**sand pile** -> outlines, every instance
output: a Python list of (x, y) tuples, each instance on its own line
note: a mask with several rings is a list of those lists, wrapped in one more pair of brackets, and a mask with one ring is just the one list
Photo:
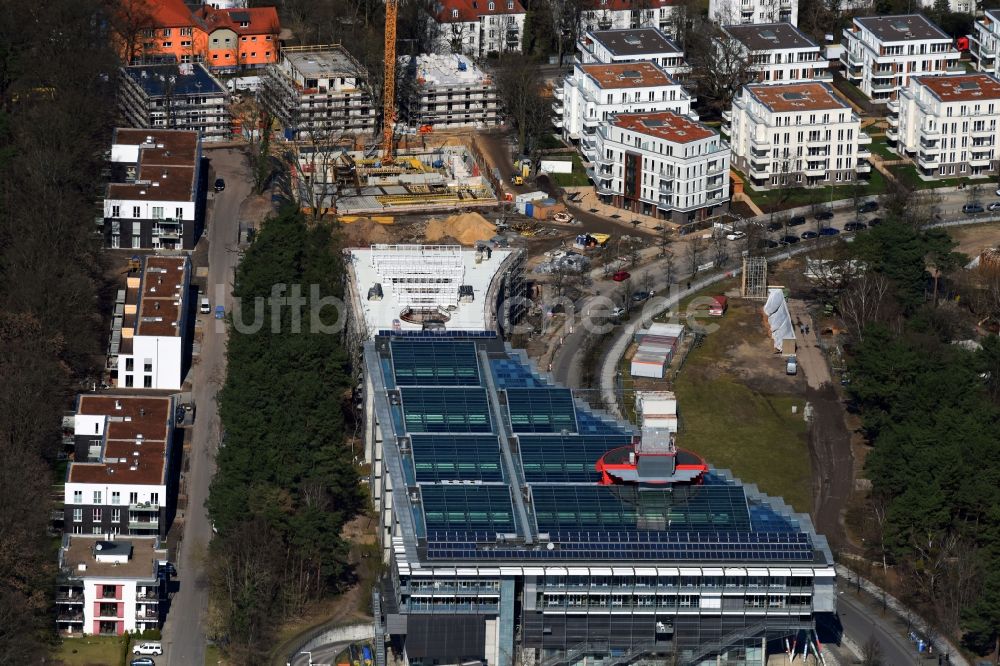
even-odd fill
[(427, 242), (439, 242), (447, 238), (453, 238), (463, 245), (473, 245), (478, 241), (488, 240), (496, 234), (496, 227), (479, 213), (470, 212), (449, 217), (443, 220), (433, 219), (428, 223), (425, 232)]
[(373, 244), (393, 242), (392, 237), (386, 226), (378, 223), (367, 217), (362, 217), (350, 223), (342, 225), (341, 230), (346, 246), (366, 246)]

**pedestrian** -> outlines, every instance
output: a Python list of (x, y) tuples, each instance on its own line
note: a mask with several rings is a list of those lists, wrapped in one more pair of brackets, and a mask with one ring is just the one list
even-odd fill
[(548, 365), (548, 372), (552, 373), (551, 372), (553, 367), (551, 361)]
[(805, 333), (808, 335), (810, 332), (810, 326), (807, 324), (805, 327)]
[(687, 289), (690, 290), (691, 288), (691, 282), (689, 281), (687, 281)]

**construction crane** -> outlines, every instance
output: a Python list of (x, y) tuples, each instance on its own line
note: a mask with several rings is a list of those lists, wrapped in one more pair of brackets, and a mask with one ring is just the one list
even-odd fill
[(386, 9), (384, 43), (384, 59), (383, 121), (382, 162), (393, 162), (393, 148), (395, 109), (395, 73), (397, 60), (396, 51), (396, 37), (397, 17), (399, 0), (386, 0)]

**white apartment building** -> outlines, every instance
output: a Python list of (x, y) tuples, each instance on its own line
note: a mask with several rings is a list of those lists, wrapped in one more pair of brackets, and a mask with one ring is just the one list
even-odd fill
[(992, 74), (976, 73), (960, 75), (912, 77), (895, 102), (890, 102), (888, 138), (897, 142), (897, 150), (913, 159), (920, 174), (925, 177), (983, 176), (997, 172), (1000, 156), (997, 151), (1000, 111), (1000, 80)]
[(954, 46), (952, 38), (920, 13), (907, 15), (855, 17), (851, 27), (844, 30), (842, 61), (846, 78), (857, 84), (861, 91), (875, 103), (885, 103), (895, 98), (901, 88), (905, 86), (911, 76), (960, 72), (965, 71), (959, 62), (960, 54)]
[(577, 43), (578, 54), (577, 61), (582, 64), (605, 63), (652, 62), (672, 77), (681, 78), (691, 71), (685, 59), (684, 52), (658, 28), (648, 27), (592, 31), (584, 33)]
[(682, 115), (692, 116), (692, 98), (686, 90), (656, 65), (646, 62), (604, 64), (576, 64), (572, 75), (566, 78), (562, 87), (554, 90), (556, 101), (552, 104), (556, 115), (554, 123), (568, 140), (581, 141), (585, 157), (596, 147), (593, 141), (597, 128), (618, 114), (669, 111)]
[(78, 535), (165, 537), (173, 508), (171, 454), (174, 432), (174, 402), (170, 396), (103, 395), (85, 394), (79, 396), (72, 420), (74, 454), (65, 478), (63, 528), (65, 533)]
[(729, 147), (717, 132), (698, 122), (672, 112), (618, 114), (597, 131), (594, 166), (587, 170), (603, 202), (627, 210), (683, 224), (715, 216), (726, 210), (729, 197)]
[(400, 65), (403, 70), (410, 73), (416, 82), (414, 99), (400, 99), (400, 119), (414, 127), (428, 125), (441, 128), (448, 127), (486, 127), (496, 125), (498, 121), (498, 105), (496, 89), (492, 77), (477, 66), (465, 55), (452, 55), (424, 54), (415, 57), (406, 56), (400, 57)]
[(821, 82), (779, 85), (754, 84), (743, 88), (733, 103), (731, 112), (724, 113), (723, 133), (730, 135), (733, 165), (747, 175), (754, 188), (776, 187), (784, 183), (799, 186), (826, 185), (853, 181), (860, 174), (870, 173), (871, 167), (868, 162), (870, 138), (860, 130), (860, 119), (828, 83)]
[(198, 226), (203, 218), (203, 194), (200, 190), (201, 147), (200, 132), (189, 130), (141, 129), (118, 128), (114, 131), (109, 161), (110, 179), (103, 204), (103, 219), (98, 219), (107, 246), (112, 248), (175, 249), (194, 249)]
[(433, 9), (436, 51), (442, 54), (463, 54), (479, 58), (485, 58), (491, 55), (521, 51), (526, 11), (519, 0), (440, 0)]
[(287, 138), (315, 133), (332, 135), (335, 139), (341, 135), (367, 134), (375, 131), (376, 111), (368, 94), (363, 87), (364, 68), (340, 45), (330, 46), (303, 46), (282, 48), (279, 63), (268, 66), (261, 80), (260, 99), (281, 125)]
[(761, 83), (788, 83), (814, 81), (832, 81), (832, 75), (829, 69), (829, 61), (824, 58), (818, 45), (791, 23), (729, 25), (722, 28), (722, 37), (716, 40), (717, 49), (740, 49), (752, 61), (752, 69), (757, 73), (757, 81)]
[(167, 560), (167, 550), (160, 547), (156, 538), (134, 538), (126, 540), (110, 540), (97, 536), (65, 536), (59, 554), (60, 577), (56, 594), (57, 626), (64, 635), (99, 635), (120, 636), (124, 633), (157, 629), (161, 626), (160, 602), (164, 591), (158, 572), (160, 562)]
[(185, 351), (188, 345), (188, 292), (190, 285), (190, 262), (186, 256), (146, 256), (143, 261), (140, 273), (126, 277), (126, 288), (119, 291), (113, 315), (107, 365), (113, 384), (120, 388), (168, 390), (181, 390), (185, 373)]
[(621, 29), (657, 28), (669, 36), (676, 35), (675, 20), (679, 17), (676, 4), (670, 0), (651, 0), (641, 3), (634, 3), (627, 0), (590, 0), (584, 3), (580, 17), (581, 33)]
[(976, 20), (973, 24), (973, 32), (969, 36), (970, 54), (974, 65), (978, 71), (991, 73), (995, 75), (1000, 75), (1000, 61), (997, 57), (997, 52), (1000, 47), (1000, 10), (992, 9), (985, 11), (984, 15)]
[(709, 0), (709, 17), (719, 25), (756, 24), (768, 24), (780, 22), (790, 23), (796, 26), (798, 21), (798, 0)]

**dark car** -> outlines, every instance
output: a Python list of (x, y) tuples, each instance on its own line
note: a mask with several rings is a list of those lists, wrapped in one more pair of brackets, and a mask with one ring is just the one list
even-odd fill
[(214, 191), (218, 193), (224, 191), (226, 186), (223, 178), (216, 178), (214, 185)]
[(832, 236), (837, 235), (841, 232), (839, 230), (833, 227), (825, 227), (819, 231), (819, 235), (824, 236)]
[(847, 222), (844, 226), (844, 232), (854, 232), (863, 230), (867, 229), (867, 225), (863, 222)]
[(186, 415), (186, 411), (183, 406), (177, 406), (175, 410), (175, 418), (176, 424), (180, 425), (185, 421)]
[(821, 210), (815, 214), (815, 219), (820, 220), (829, 220), (833, 218), (833, 212), (829, 210)]
[(783, 244), (789, 245), (799, 243), (800, 239), (798, 236), (790, 234), (790, 235), (783, 236), (780, 240)]
[(780, 247), (780, 243), (774, 240), (768, 239), (764, 241), (764, 246), (769, 249)]
[(631, 297), (632, 301), (637, 303), (642, 302), (650, 298), (651, 294), (645, 291), (635, 291)]
[(806, 223), (806, 216), (797, 215), (790, 218), (788, 222), (788, 226), (792, 227), (796, 226), (800, 226)]
[(859, 213), (870, 213), (878, 210), (879, 206), (878, 202), (872, 201), (862, 203), (858, 208)]
[(781, 230), (784, 226), (783, 222), (779, 221), (773, 221), (768, 223), (766, 227), (767, 231), (772, 232)]
[(814, 231), (806, 231), (800, 234), (801, 239), (805, 240), (817, 238), (820, 235)]
[(878, 217), (874, 217), (874, 218), (869, 219), (867, 223), (869, 227), (873, 227), (878, 225), (882, 223), (882, 218)]
[(141, 657), (133, 659), (129, 662), (131, 666), (155, 666), (155, 662), (151, 658), (147, 657)]
[(966, 214), (979, 214), (985, 212), (984, 207), (980, 204), (965, 204), (962, 208), (962, 212)]

